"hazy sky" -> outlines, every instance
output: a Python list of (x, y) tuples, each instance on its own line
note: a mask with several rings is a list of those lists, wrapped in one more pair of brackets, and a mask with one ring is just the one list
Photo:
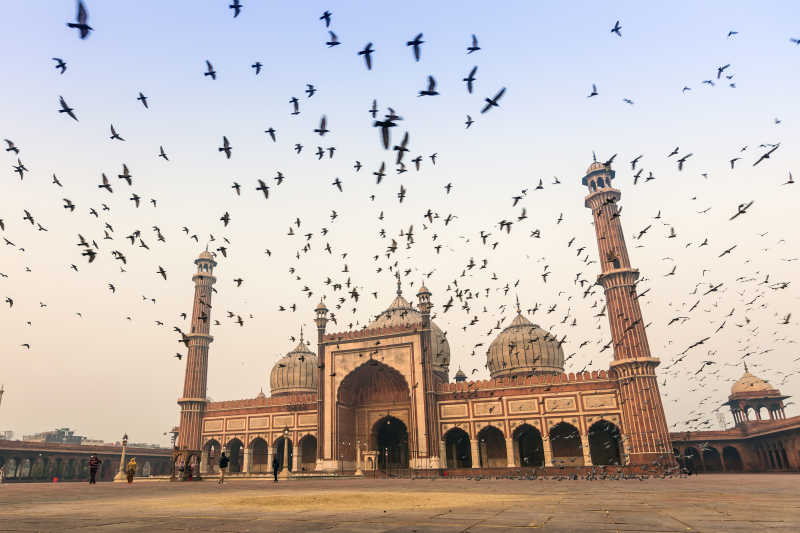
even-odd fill
[[(20, 434), (67, 426), (88, 437), (116, 440), (127, 431), (132, 440), (168, 443), (164, 433), (177, 423), (184, 364), (173, 356), (182, 349), (171, 327), (189, 328), (180, 313), (191, 312), (193, 260), (214, 234), (216, 249), (226, 237), (228, 257), (218, 259), (208, 395), (216, 400), (254, 397), (263, 388), (266, 393), (272, 364), (294, 346), (301, 325), (312, 331), (313, 308), (323, 294), (332, 308), (339, 297), (347, 298), (329, 331), (363, 326), (394, 297), (393, 262), (413, 272), (402, 281), (411, 299), (423, 275), (439, 314), (435, 321), (449, 334), (452, 375), (461, 366), (473, 379), (486, 379), (485, 352), (498, 320), (508, 323), (515, 294), (526, 309), (541, 306), (531, 319), (560, 337), (565, 335), (568, 371), (608, 368), (610, 352), (598, 353), (610, 336), (607, 319), (593, 317), (604, 303), (599, 287), (585, 299), (575, 276), (593, 282), (599, 270), (590, 212), (582, 205), (586, 190), (580, 184), (594, 149), (603, 160), (618, 152), (616, 186), (622, 191), (623, 221), (633, 265), (642, 271), (641, 302), (653, 353), (663, 360), (658, 376), (672, 428), (686, 428), (685, 419), (710, 419), (740, 375), (745, 353), (751, 370), (791, 395), (800, 394), (800, 349), (797, 348), (799, 251), (794, 227), (800, 185), (783, 185), (794, 168), (798, 174), (800, 52), (796, 2), (244, 2), (242, 14), (233, 20), (228, 1), (91, 1), (87, 5), (94, 32), (84, 42), (64, 24), (75, 17), (73, 1), (18, 1), (5, 6), (0, 20), (4, 83), (0, 84), (0, 138), (13, 139), (29, 172), (20, 181), (14, 152), (2, 152), (4, 170), (0, 179), (0, 235), (15, 244), (0, 245), (0, 383), (5, 385), (0, 427)], [(368, 110), (376, 98), (382, 114), (388, 105), (404, 118), (393, 128), (393, 145), (408, 131), (410, 154), (406, 162), (409, 172), (396, 174), (393, 151), (382, 150)], [(457, 304), (445, 315), (441, 307), (452, 296), (455, 281), (481, 296), (469, 301), (469, 313)], [(95, 263), (88, 264), (77, 245), (80, 233), (100, 246)], [(361, 294), (358, 305), (344, 292), (335, 292), (324, 281), (350, 281)], [(333, 11), (332, 28), (342, 45), (329, 49), (321, 12)], [(481, 115), (482, 99), (508, 87), (499, 107)], [(428, 75), (437, 78), (440, 96), (417, 97)], [(421, 62), (404, 43), (423, 31)], [(372, 72), (357, 53), (368, 42), (374, 43)], [(79, 123), (58, 112), (60, 95), (75, 109)], [(475, 92), (470, 96), (461, 80), (477, 64)], [(643, 174), (635, 186), (629, 161), (640, 154)], [(752, 165), (768, 149), (759, 145), (782, 143), (768, 161)], [(133, 174), (132, 188), (117, 178), (124, 162)], [(676, 363), (680, 353), (704, 336), (712, 338)], [(316, 147), (337, 147), (333, 158), (316, 159)], [(312, 132), (326, 114), (330, 132), (322, 138)], [(682, 173), (669, 153), (691, 154)], [(234, 153), (229, 161), (218, 150), (225, 134)], [(408, 249), (400, 232), (414, 225), (414, 244)], [(24, 208), (48, 231), (40, 231), (22, 219)], [(271, 185), (269, 200), (256, 191), (257, 178)], [(731, 222), (738, 205), (754, 200), (751, 209)], [(387, 162), (387, 175), (379, 186), (372, 173)], [(206, 59), (215, 65), (217, 81), (203, 75)], [(112, 180), (113, 194), (99, 188), (102, 172)], [(150, 250), (124, 238), (137, 230)], [(291, 116), (290, 97), (300, 98), (300, 115)], [(498, 229), (501, 220), (515, 220), (510, 235)], [(68, 70), (62, 76), (51, 57), (64, 58)], [(465, 54), (474, 32), (482, 49)], [(109, 139), (112, 122), (126, 142)], [(149, 97), (149, 110), (135, 99), (140, 91)], [(224, 312), (241, 315), (245, 326), (239, 327)], [(399, 249), (387, 259), (386, 250), (394, 237)], [(440, 215), (431, 225), (423, 216), (428, 209)], [(126, 255), (125, 273), (111, 251)], [(302, 91), (311, 82), (319, 91), (310, 98)], [(144, 201), (138, 209), (128, 199), (136, 192)], [(273, 126), (278, 136), (275, 144), (263, 132)], [(63, 197), (77, 205), (74, 213), (63, 208)], [(424, 156), (418, 173), (408, 159)], [(620, 19), (621, 38), (608, 31)], [(232, 223), (226, 229), (219, 219), (227, 211)], [(260, 76), (250, 67), (256, 60), (264, 65)], [(287, 236), (290, 225), (299, 217), (302, 225)], [(234, 180), (242, 185), (241, 197), (230, 188)], [(171, 161), (156, 157), (162, 144)], [(279, 171), (287, 179), (279, 186), (273, 178)], [(511, 198), (528, 189), (517, 207)], [(711, 282), (721, 289), (703, 297)], [(407, 197), (399, 204), (397, 193), (405, 186)], [(717, 67), (731, 64), (717, 80)], [(599, 95), (587, 99), (593, 82)], [(331, 185), (338, 176), (343, 192)]]

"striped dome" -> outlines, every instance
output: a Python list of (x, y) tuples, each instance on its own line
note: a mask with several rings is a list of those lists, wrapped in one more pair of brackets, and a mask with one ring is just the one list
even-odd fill
[(490, 345), (487, 354), (487, 365), (492, 379), (496, 378), (521, 374), (556, 374), (564, 372), (564, 353), (557, 340), (546, 331), (530, 321), (519, 312), (512, 323), (501, 332)]
[(270, 376), (270, 386), (271, 396), (290, 393), (312, 393), (317, 392), (318, 371), (317, 366), (317, 356), (305, 345), (302, 336), (296, 348), (283, 357), (273, 366)]

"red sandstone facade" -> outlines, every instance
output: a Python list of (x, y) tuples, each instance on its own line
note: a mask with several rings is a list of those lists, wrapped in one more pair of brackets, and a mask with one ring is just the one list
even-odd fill
[(269, 471), (274, 457), (295, 475), (408, 467), (413, 470), (580, 467), (615, 465), (636, 470), (664, 471), (676, 465), (654, 370), (659, 362), (650, 352), (635, 286), (639, 272), (631, 267), (616, 205), (622, 194), (610, 184), (615, 175), (609, 166), (593, 162), (582, 182), (590, 189), (584, 204), (592, 209), (601, 262), (598, 284), (605, 289), (614, 355), (608, 371), (577, 374), (564, 373), (562, 343), (528, 320), (518, 308), (516, 317), (495, 339), (486, 355), (492, 380), (469, 382), (460, 370), (454, 383), (449, 383), (449, 342), (431, 318), (431, 294), (424, 286), (418, 290), (416, 307), (403, 298), (398, 279), (398, 293), (391, 305), (363, 330), (326, 333), (328, 310), (322, 301), (316, 309), (317, 355), (310, 351), (303, 341), (273, 368), (270, 380), (272, 396), (225, 402), (204, 402), (210, 321), (197, 321), (204, 310), (198, 299), (210, 302), (212, 255), (198, 258), (193, 329), (182, 410), (179, 442), (186, 461), (199, 461), (200, 473), (214, 471), (220, 450), (226, 450), (231, 458), (231, 471), (252, 474)]

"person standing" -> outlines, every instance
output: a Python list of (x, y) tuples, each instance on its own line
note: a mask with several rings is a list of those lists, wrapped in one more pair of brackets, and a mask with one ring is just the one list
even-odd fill
[(127, 477), (127, 481), (129, 484), (132, 483), (136, 472), (136, 462), (134, 457), (132, 457), (127, 466), (126, 471)]
[(225, 471), (229, 463), (229, 459), (226, 455), (224, 451), (223, 451), (220, 458), (219, 463), (219, 477), (218, 484), (224, 484), (224, 479)]
[(279, 458), (276, 453), (273, 459), (272, 466), (274, 478), (274, 482), (277, 483), (278, 481), (278, 475), (280, 468), (280, 462)]
[(0, 466), (0, 484), (2, 484), (5, 482), (6, 472), (6, 465), (4, 464)]
[(102, 462), (97, 456), (93, 454), (90, 458), (89, 463), (88, 461), (89, 471), (90, 475), (89, 484), (96, 484), (96, 478), (97, 472)]

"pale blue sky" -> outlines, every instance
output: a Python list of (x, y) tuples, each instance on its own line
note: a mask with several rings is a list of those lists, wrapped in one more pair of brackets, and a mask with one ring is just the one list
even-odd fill
[[(0, 26), (5, 82), (0, 87), (0, 138), (14, 139), (30, 172), (21, 183), (6, 152), (0, 199), (6, 237), (26, 251), (0, 246), (0, 296), (14, 298), (15, 308), (0, 310), (1, 381), (7, 390), (0, 412), (0, 428), (23, 434), (65, 425), (93, 437), (115, 440), (126, 430), (134, 440), (166, 442), (161, 433), (175, 424), (184, 364), (171, 357), (179, 347), (170, 326), (185, 326), (177, 314), (190, 311), (192, 261), (210, 234), (231, 239), (229, 258), (220, 261), (214, 318), (220, 319), (210, 357), (209, 395), (216, 399), (250, 398), (266, 387), (268, 372), (303, 323), (308, 327), (319, 295), (336, 298), (322, 280), (345, 281), (344, 263), (364, 296), (355, 315), (342, 308), (339, 327), (364, 322), (389, 304), (393, 291), (385, 257), (373, 260), (402, 229), (414, 223), (417, 245), (396, 255), (416, 286), (422, 274), (435, 270), (427, 283), (440, 310), (469, 259), (489, 259), (488, 267), (459, 279), (459, 285), (491, 293), (469, 313), (456, 309), (436, 319), (451, 340), (452, 367), (485, 379), (483, 350), (471, 356), (473, 344), (492, 341), (486, 334), (514, 298), (501, 287), (521, 279), (517, 292), (525, 307), (558, 305), (554, 314), (537, 313), (532, 319), (567, 340), (568, 370), (608, 368), (607, 321), (591, 318), (601, 294), (583, 300), (575, 275), (594, 280), (597, 264), (586, 267), (573, 251), (579, 243), (595, 258), (596, 246), (580, 180), (594, 150), (603, 158), (619, 152), (616, 167), (632, 261), (652, 288), (642, 303), (653, 352), (668, 365), (682, 349), (727, 323), (707, 346), (661, 376), (668, 421), (680, 429), (693, 408), (706, 415), (725, 400), (743, 352), (775, 350), (750, 357), (751, 369), (792, 395), (798, 392), (797, 312), (788, 327), (778, 323), (799, 301), (796, 283), (781, 291), (736, 277), (796, 281), (798, 245), (787, 220), (797, 205), (798, 185), (781, 187), (797, 164), (800, 49), (788, 40), (800, 36), (797, 3), (688, 2), (659, 5), (637, 2), (506, 3), (428, 2), (267, 3), (250, 0), (235, 20), (225, 2), (88, 2), (93, 34), (83, 42), (65, 24), (76, 11), (72, 1), (30, 1), (6, 5)], [(392, 141), (409, 130), (411, 155), (438, 153), (437, 165), (397, 176), (392, 153), (381, 150), (367, 110), (374, 98), (403, 115)], [(699, 281), (725, 282), (725, 293), (705, 298), (686, 323), (666, 326), (671, 317), (688, 314)], [(78, 233), (98, 240), (102, 254), (89, 266), (75, 245)], [(285, 235), (294, 217), (302, 218), (301, 233), (312, 232), (312, 252), (294, 259), (305, 238)], [(638, 155), (657, 179), (634, 186), (628, 161)], [(333, 11), (332, 26), (343, 45), (330, 49), (320, 13)], [(500, 108), (481, 116), (482, 99), (507, 86)], [(754, 168), (760, 143), (783, 143), (773, 157)], [(502, 236), (496, 223), (518, 216), (523, 205), (530, 217)], [(417, 98), (429, 73), (438, 79), (441, 96)], [(404, 42), (423, 31), (422, 61), (416, 63)], [(367, 71), (356, 52), (371, 40), (375, 49), (373, 71)], [(675, 146), (692, 155), (682, 173), (667, 155)], [(57, 112), (59, 94), (77, 110), (78, 124)], [(151, 251), (133, 247), (123, 237), (140, 228)], [(716, 79), (716, 67), (729, 63), (735, 89)], [(461, 80), (477, 64), (476, 93), (468, 95)], [(21, 220), (26, 208), (50, 231), (39, 232)], [(160, 201), (158, 209), (128, 201), (131, 192)], [(131, 188), (115, 178), (125, 161), (135, 178)], [(316, 146), (337, 146), (335, 158), (316, 161)], [(740, 202), (756, 200), (748, 215), (728, 221)], [(109, 253), (121, 249), (130, 259), (124, 275)], [(86, 212), (103, 201), (113, 209), (98, 221)], [(225, 134), (235, 148), (230, 161), (216, 150)], [(101, 171), (113, 177), (114, 195), (98, 189)], [(272, 185), (269, 201), (253, 190), (259, 177)], [(377, 187), (372, 174), (384, 160), (388, 163), (387, 178)], [(331, 132), (321, 139), (312, 132), (325, 113)], [(501, 243), (495, 251), (479, 243), (481, 229)], [(115, 227), (115, 241), (101, 241), (103, 221)], [(478, 35), (482, 51), (465, 55), (472, 32)], [(423, 214), (430, 208), (442, 216), (425, 231)], [(232, 326), (225, 309), (243, 315), (246, 327)], [(59, 76), (50, 57), (65, 58), (69, 70)], [(203, 77), (206, 58), (216, 66), (218, 80)], [(695, 378), (700, 362), (709, 357), (719, 363)], [(289, 116), (291, 96), (301, 98), (301, 115)], [(510, 199), (525, 187), (529, 196), (513, 209)], [(79, 206), (73, 215), (61, 208), (65, 196)], [(180, 231), (184, 225), (202, 237), (199, 245)], [(111, 122), (127, 142), (108, 140)], [(640, 243), (632, 236), (650, 223), (654, 226)], [(135, 99), (140, 90), (151, 99), (148, 111)], [(152, 226), (158, 224), (168, 242), (157, 244)], [(233, 221), (226, 230), (217, 219), (227, 210)], [(279, 130), (276, 144), (262, 132), (271, 126)], [(265, 65), (259, 77), (248, 67), (257, 59)], [(402, 205), (395, 198), (402, 183), (409, 193)], [(156, 158), (160, 144), (169, 152), (170, 163)], [(310, 82), (320, 91), (309, 99), (302, 92)], [(166, 283), (154, 273), (160, 264), (169, 272)], [(229, 185), (241, 182), (244, 195), (236, 198)], [(737, 242), (734, 253), (719, 260), (718, 253)], [(278, 188), (272, 178), (279, 170), (288, 177)], [(276, 311), (294, 302), (299, 306), (296, 314)], [(443, 247), (437, 256), (431, 241), (434, 231)], [(327, 242), (347, 259), (321, 251)], [(341, 194), (330, 185), (336, 176), (345, 183)], [(53, 171), (63, 180), (63, 190), (50, 183)], [(619, 18), (622, 39), (608, 32)], [(553, 272), (545, 284), (540, 275), (546, 263)], [(451, 212), (459, 218), (445, 228), (442, 220)], [(477, 121), (468, 131), (463, 123), (468, 113)], [(291, 148), (297, 141), (306, 146), (299, 157)], [(479, 326), (461, 329), (477, 313)], [(310, 300), (300, 292), (305, 284), (315, 293)], [(365, 165), (359, 174), (351, 168), (356, 158)], [(242, 276), (246, 282), (237, 290), (231, 279)], [(594, 82), (600, 95), (586, 99)], [(733, 172), (727, 160), (742, 156)], [(566, 314), (578, 327), (559, 323)], [(680, 237), (666, 240), (671, 225)], [(532, 191), (541, 177), (546, 189)], [(677, 263), (676, 276), (663, 277)], [(696, 248), (708, 236), (710, 247)]]

